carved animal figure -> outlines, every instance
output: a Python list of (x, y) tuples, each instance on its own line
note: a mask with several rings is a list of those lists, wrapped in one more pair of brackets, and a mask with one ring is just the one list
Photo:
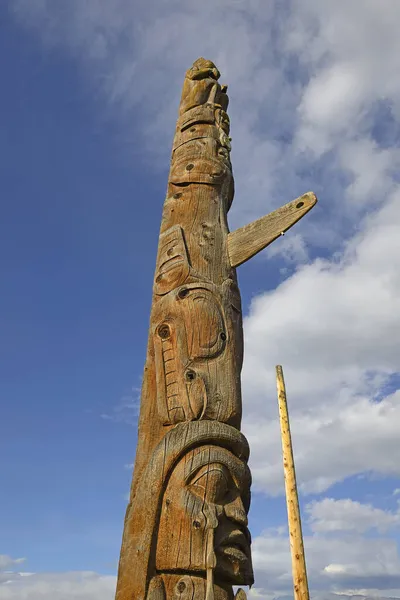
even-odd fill
[[(218, 83), (219, 71), (211, 61), (199, 58), (186, 73), (174, 140), (167, 193), (163, 211), (153, 292), (149, 337), (142, 392), (137, 452), (129, 504), (127, 508), (119, 567), (116, 600), (234, 600), (232, 585), (253, 585), (253, 574), (247, 518), (250, 502), (250, 473), (247, 465), (248, 445), (240, 430), (242, 410), (240, 377), (243, 355), (242, 315), (236, 268), (281, 235), (314, 206), (317, 198), (310, 192), (269, 215), (234, 232), (229, 232), (227, 214), (233, 200), (234, 186), (229, 153), (230, 147), (227, 87)], [(235, 598), (245, 600), (245, 593), (240, 589)]]

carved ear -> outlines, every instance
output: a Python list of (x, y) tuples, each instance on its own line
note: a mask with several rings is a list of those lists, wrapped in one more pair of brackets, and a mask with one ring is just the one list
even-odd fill
[(243, 589), (239, 588), (235, 596), (235, 600), (247, 600), (247, 596)]
[(284, 233), (312, 209), (317, 202), (317, 198), (313, 192), (309, 192), (267, 215), (233, 232), (228, 234), (227, 241), (228, 252), (230, 261), (232, 267), (236, 267), (245, 262), (267, 246)]
[(152, 578), (149, 585), (149, 589), (147, 595), (147, 600), (166, 600), (164, 585), (162, 578), (158, 576)]

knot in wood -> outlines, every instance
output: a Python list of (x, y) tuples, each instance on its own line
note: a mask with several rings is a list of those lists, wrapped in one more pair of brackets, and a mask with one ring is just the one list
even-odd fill
[(162, 324), (158, 329), (158, 334), (161, 339), (167, 339), (169, 338), (171, 334), (170, 327), (166, 324)]
[(186, 587), (186, 585), (184, 581), (180, 581), (177, 585), (177, 588), (180, 593), (183, 593), (185, 591)]

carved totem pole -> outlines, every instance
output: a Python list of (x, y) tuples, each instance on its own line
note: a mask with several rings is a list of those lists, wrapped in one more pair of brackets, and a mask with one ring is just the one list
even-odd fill
[[(308, 193), (265, 217), (232, 233), (228, 230), (227, 213), (233, 200), (234, 188), (231, 169), (227, 87), (218, 83), (219, 71), (212, 62), (200, 57), (186, 73), (173, 147), (167, 194), (163, 211), (154, 284), (149, 337), (142, 392), (137, 451), (130, 498), (126, 513), (115, 600), (234, 600), (233, 586), (254, 584), (247, 516), (249, 510), (251, 477), (247, 464), (249, 453), (248, 443), (240, 431), (242, 407), (240, 377), (243, 353), (242, 312), (235, 267), (243, 263), (282, 234), (312, 208), (316, 201), (314, 194)], [(246, 598), (240, 589), (235, 598)]]

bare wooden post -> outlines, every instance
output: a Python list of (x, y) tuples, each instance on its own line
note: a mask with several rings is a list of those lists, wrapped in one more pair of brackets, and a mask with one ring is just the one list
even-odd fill
[(276, 368), (279, 411), (281, 430), (286, 497), (287, 505), (288, 519), (294, 588), (294, 594), (295, 600), (309, 600), (309, 594), (302, 531), (294, 462), (290, 428), (285, 386), (282, 366), (278, 365)]
[[(232, 585), (253, 585), (253, 574), (247, 518), (250, 500), (250, 474), (247, 464), (249, 451), (247, 441), (240, 432), (242, 408), (240, 378), (243, 353), (242, 309), (235, 269), (277, 238), (310, 210), (317, 202), (311, 191), (254, 223), (230, 233), (226, 219), (234, 194), (230, 148), (227, 86), (218, 84), (219, 71), (211, 61), (199, 58), (186, 73), (173, 145), (171, 165), (160, 231), (146, 361), (143, 380), (137, 450), (129, 504), (126, 513), (119, 566), (116, 600), (233, 600)], [(244, 600), (245, 592), (239, 591), (235, 598)]]

